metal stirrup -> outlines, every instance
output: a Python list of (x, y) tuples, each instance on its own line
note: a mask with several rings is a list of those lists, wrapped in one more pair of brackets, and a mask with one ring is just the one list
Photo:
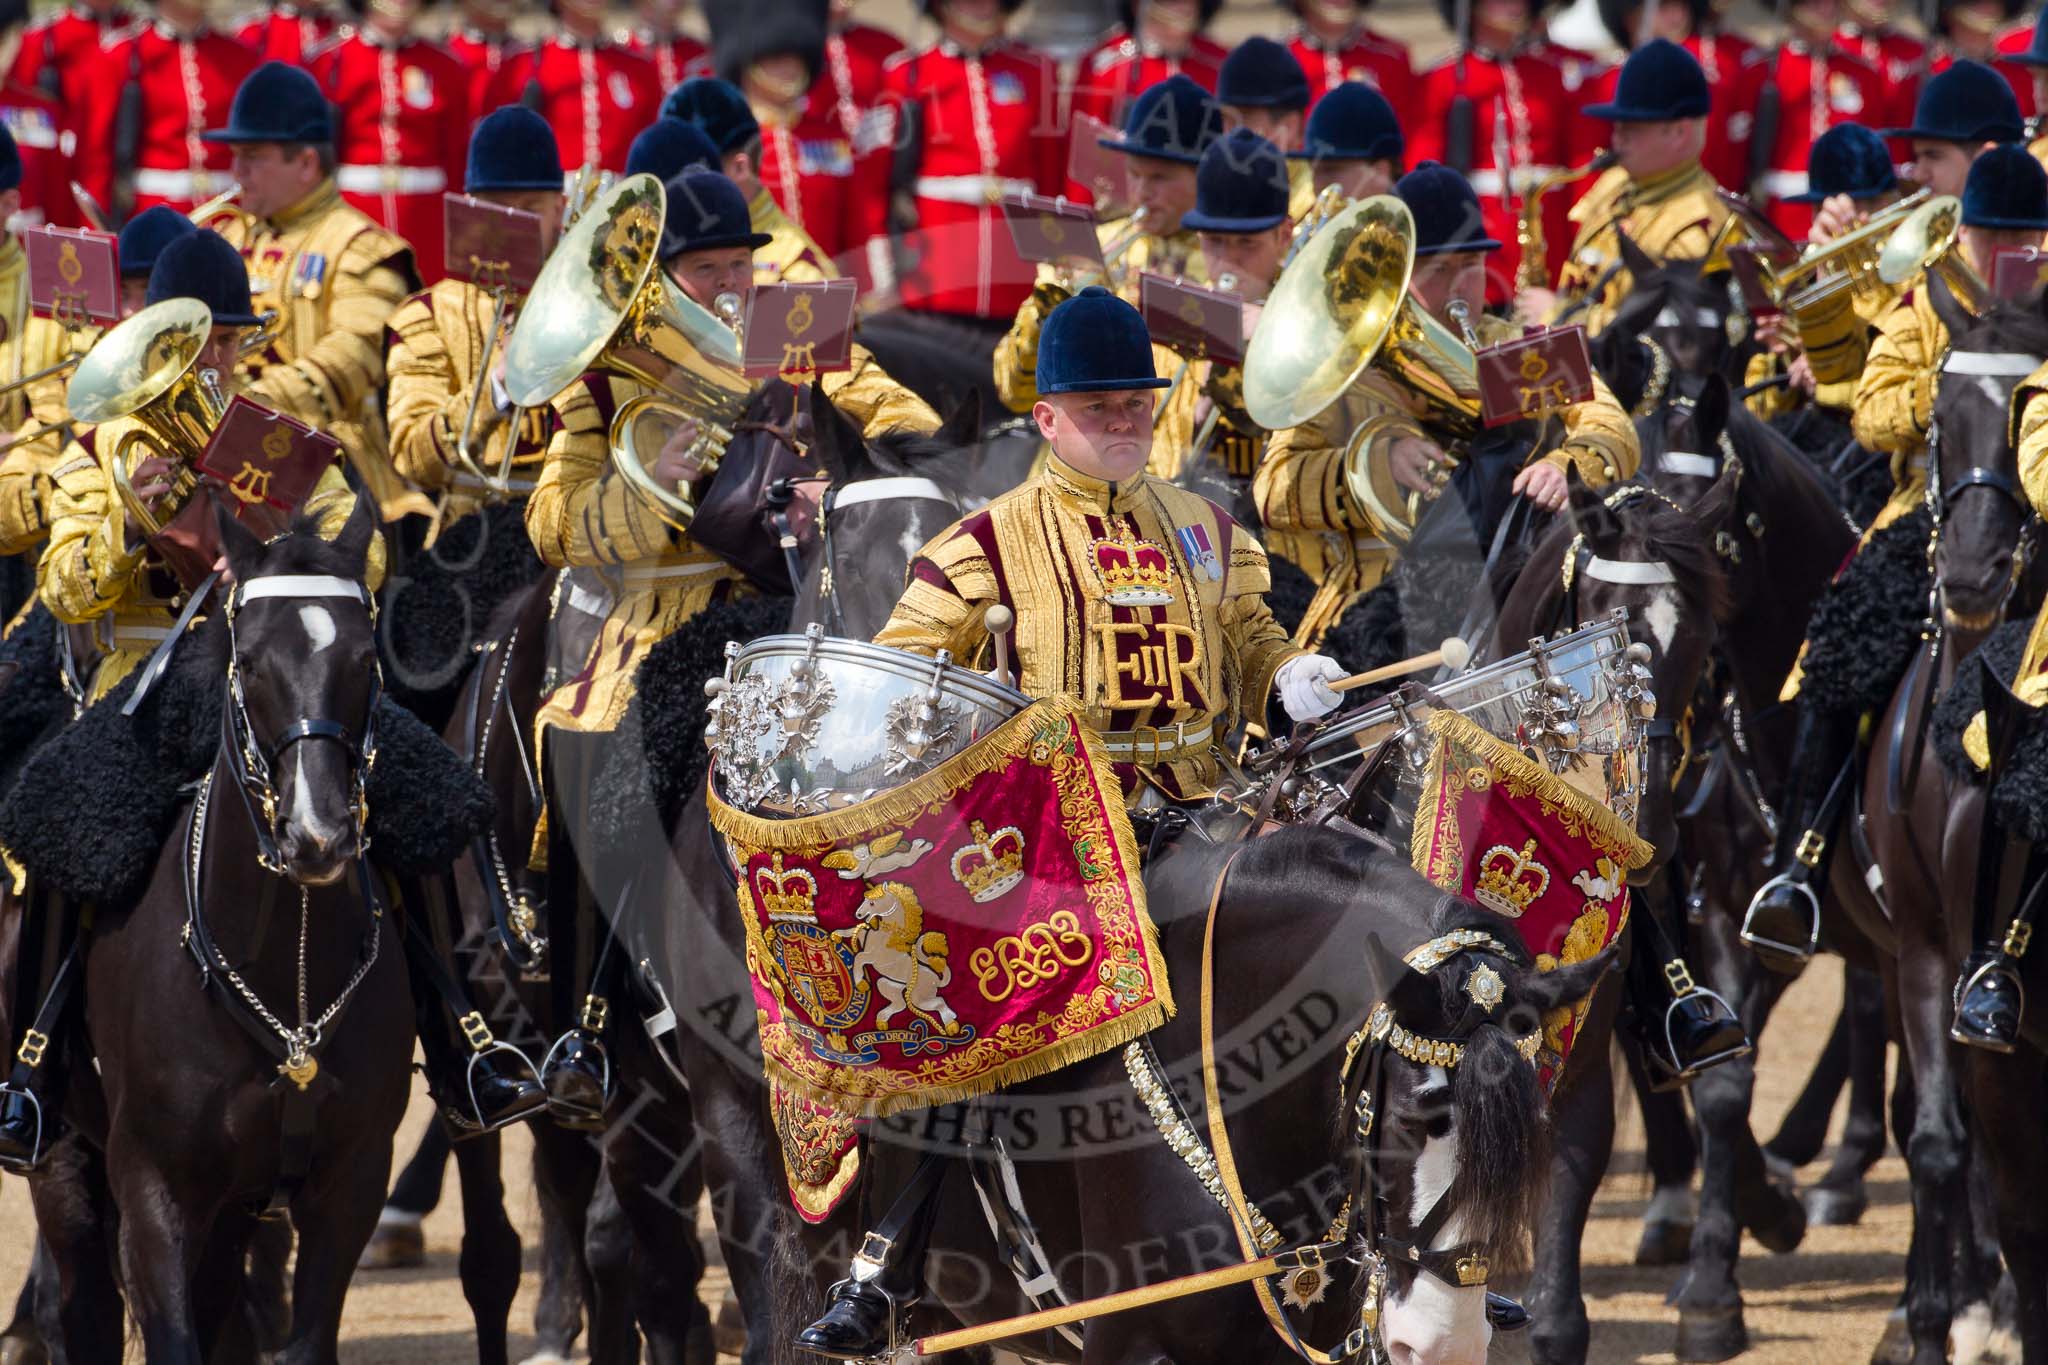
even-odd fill
[[(1777, 954), (1803, 963), (1810, 960), (1817, 952), (1820, 929), (1821, 908), (1817, 895), (1806, 881), (1789, 873), (1780, 873), (1767, 880), (1752, 898), (1746, 911), (1739, 937), (1744, 944), (1761, 954)], [(1757, 908), (1767, 893), (1782, 885), (1790, 886), (1806, 899), (1811, 930), (1808, 940), (1804, 945), (1782, 942), (1756, 933), (1753, 927)]]

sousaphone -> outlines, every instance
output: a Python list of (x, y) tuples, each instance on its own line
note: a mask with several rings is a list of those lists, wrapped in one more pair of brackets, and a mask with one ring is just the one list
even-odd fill
[[(123, 434), (112, 450), (98, 451), (122, 503), (148, 536), (158, 536), (197, 487), (196, 463), (223, 416), (226, 404), (214, 373), (197, 365), (212, 331), (213, 317), (207, 305), (197, 299), (175, 298), (147, 307), (106, 332), (79, 364), (67, 387), (68, 410), (77, 425), (96, 426), (121, 418), (133, 418), (138, 425)], [(137, 445), (171, 463), (171, 489), (152, 506), (132, 486), (128, 458)]]
[[(1468, 440), (1479, 428), (1480, 400), (1473, 350), (1421, 308), (1408, 293), (1415, 260), (1415, 225), (1408, 206), (1395, 196), (1381, 194), (1348, 206), (1317, 229), (1276, 281), (1247, 348), (1243, 371), (1246, 410), (1259, 425), (1275, 432), (1313, 421), (1345, 397), (1375, 367), (1427, 402), (1433, 427), (1446, 434), (1445, 447)], [(1386, 428), (1385, 416), (1370, 416), (1354, 425), (1345, 444), (1346, 487), (1389, 542), (1405, 543), (1413, 533), (1427, 498), (1399, 483), (1372, 438)]]
[(631, 398), (616, 412), (609, 433), (613, 466), (663, 522), (686, 532), (696, 509), (688, 487), (665, 484), (651, 470), (676, 428), (691, 420), (700, 430), (693, 449), (706, 468), (714, 468), (753, 384), (742, 373), (742, 350), (734, 331), (678, 289), (658, 266), (667, 194), (653, 175), (643, 174), (624, 179), (598, 196), (563, 236), (533, 284), (506, 351), (505, 387), (513, 404), (536, 407), (556, 398), (588, 370), (607, 370), (633, 379), (656, 392)]

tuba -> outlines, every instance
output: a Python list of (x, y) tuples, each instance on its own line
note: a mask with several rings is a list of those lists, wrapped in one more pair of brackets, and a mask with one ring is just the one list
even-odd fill
[[(143, 309), (107, 332), (87, 355), (68, 384), (67, 400), (71, 418), (79, 424), (96, 425), (131, 416), (139, 425), (124, 434), (112, 450), (100, 452), (118, 496), (148, 536), (157, 536), (198, 486), (194, 466), (225, 412), (225, 402), (212, 372), (196, 364), (213, 328), (212, 313), (202, 301), (177, 297)], [(127, 457), (136, 444), (173, 464), (172, 489), (157, 506), (145, 502), (132, 487)]]
[(561, 238), (532, 286), (506, 351), (506, 388), (513, 404), (531, 408), (551, 401), (588, 370), (600, 369), (622, 374), (655, 391), (622, 404), (610, 426), (611, 458), (620, 475), (666, 525), (685, 532), (696, 511), (689, 491), (657, 481), (651, 470), (669, 436), (685, 420), (700, 424), (697, 452), (714, 469), (753, 385), (742, 373), (742, 351), (734, 330), (673, 286), (657, 264), (667, 197), (657, 178), (641, 173), (604, 190)]
[[(1311, 422), (1342, 399), (1371, 367), (1379, 369), (1422, 398), (1456, 443), (1478, 432), (1481, 411), (1474, 350), (1415, 303), (1407, 291), (1414, 264), (1415, 225), (1409, 209), (1398, 197), (1383, 194), (1350, 205), (1320, 229), (1276, 282), (1248, 345), (1243, 368), (1245, 407), (1255, 423), (1272, 432)], [(1383, 464), (1365, 455), (1381, 425), (1370, 419), (1356, 425), (1345, 445), (1346, 486), (1391, 541), (1406, 542), (1420, 515), (1425, 495), (1402, 487)]]

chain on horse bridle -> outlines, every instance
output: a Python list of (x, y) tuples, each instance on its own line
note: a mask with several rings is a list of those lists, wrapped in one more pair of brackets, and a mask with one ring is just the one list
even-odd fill
[(381, 667), (373, 662), (363, 729), (359, 738), (345, 723), (322, 717), (298, 717), (265, 745), (259, 745), (246, 706), (235, 629), (237, 615), (249, 602), (266, 599), (347, 598), (361, 603), (375, 626), (376, 603), (360, 581), (331, 575), (280, 574), (239, 581), (230, 592), (224, 612), (229, 640), (228, 703), (223, 709), (223, 751), (256, 833), (259, 864), (275, 875), (287, 874), (278, 834), (278, 802), (273, 775), (289, 749), (303, 741), (324, 740), (342, 744), (351, 762), (352, 782), (350, 810), (356, 826), (359, 858), (368, 846), (368, 779), (377, 755), (375, 713), (382, 691)]
[[(1972, 463), (1953, 479), (1941, 482), (1939, 418), (1931, 416), (1928, 427), (1924, 497), (1933, 524), (1927, 547), (1930, 581), (1927, 636), (1938, 643), (1946, 613), (1938, 601), (1941, 589), (1935, 560), (1944, 526), (1960, 496), (1972, 488), (1989, 488), (2013, 504), (2020, 514), (2022, 529), (2014, 551), (2011, 575), (1994, 613), (2002, 609), (2024, 574), (2031, 552), (2036, 516), (2015, 476), (2000, 469)], [(2023, 380), (2041, 367), (2041, 358), (2023, 353), (1945, 350), (1934, 371), (1929, 412), (1937, 405), (1941, 377), (1945, 374)]]
[[(1365, 1198), (1350, 1239), (1350, 1258), (1367, 1266), (1370, 1282), (1358, 1323), (1344, 1342), (1343, 1356), (1373, 1360), (1381, 1350), (1377, 1331), (1384, 1304), (1387, 1260), (1402, 1262), (1455, 1288), (1484, 1288), (1491, 1270), (1484, 1246), (1470, 1241), (1439, 1249), (1433, 1246), (1454, 1212), (1447, 1189), (1416, 1224), (1409, 1238), (1395, 1238), (1387, 1229), (1391, 1220), (1384, 1184), (1373, 1173), (1382, 1156), (1373, 1141), (1379, 1114), (1384, 1112), (1389, 1079), (1388, 1058), (1395, 1055), (1415, 1065), (1454, 1071), (1464, 1062), (1469, 1039), (1505, 1000), (1505, 983), (1490, 965), (1474, 967), (1466, 987), (1473, 1003), (1466, 1013), (1472, 1027), (1452, 1038), (1421, 1036), (1401, 1025), (1385, 1000), (1375, 1004), (1364, 1027), (1349, 1039), (1339, 1081), (1340, 1104), (1356, 1066), (1365, 1067), (1353, 1108), (1353, 1130), (1365, 1168)], [(1435, 937), (1404, 955), (1408, 968), (1426, 976), (1467, 951), (1489, 952), (1512, 961), (1513, 955), (1502, 942), (1481, 929), (1460, 929)], [(1524, 1062), (1533, 1066), (1544, 1038), (1540, 1028), (1512, 1041)]]

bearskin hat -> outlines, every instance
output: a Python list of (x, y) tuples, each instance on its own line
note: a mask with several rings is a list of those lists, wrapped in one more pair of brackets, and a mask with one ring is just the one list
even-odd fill
[[(366, 14), (368, 8), (369, 0), (344, 0), (344, 7), (347, 12), (359, 20)], [(436, 0), (417, 0), (421, 13), (434, 8)]]
[(747, 68), (764, 58), (780, 54), (795, 54), (803, 59), (813, 84), (824, 67), (828, 0), (702, 0), (710, 31), (712, 60), (715, 75), (738, 86)]
[[(1617, 46), (1626, 52), (1634, 47), (1642, 0), (1599, 0), (1599, 12), (1603, 24)], [(1684, 3), (1691, 12), (1693, 31), (1698, 34), (1707, 27), (1713, 11), (1711, 0), (1661, 0), (1662, 3)]]
[[(1961, 0), (1938, 0), (1935, 16), (1934, 27), (1937, 34), (1945, 38), (1952, 36), (1950, 17), (1951, 11), (1959, 7)], [(2016, 20), (2027, 9), (2026, 0), (2002, 0), (2002, 21), (2008, 24)]]
[[(1456, 31), (1459, 0), (1437, 0), (1437, 6), (1442, 22), (1447, 30)], [(1532, 22), (1552, 6), (1555, 0), (1528, 0), (1530, 15)]]
[[(1118, 0), (1118, 15), (1125, 33), (1134, 35), (1137, 30), (1137, 0)], [(1222, 8), (1222, 0), (1200, 0), (1196, 28), (1197, 32), (1205, 31)]]

